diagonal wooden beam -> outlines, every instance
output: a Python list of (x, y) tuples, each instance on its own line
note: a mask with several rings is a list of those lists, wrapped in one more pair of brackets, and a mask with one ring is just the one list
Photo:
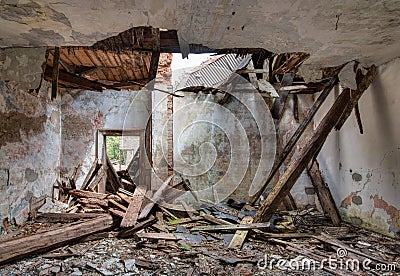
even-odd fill
[(254, 195), (250, 198), (249, 203), (252, 205), (254, 205), (279, 170), (282, 165), (289, 154), (291, 152), (303, 133), (314, 117), (316, 113), (327, 97), (332, 89), (336, 84), (339, 78), (335, 77), (329, 81), (327, 85), (313, 105), (302, 122), (299, 126), (286, 145), (279, 160), (273, 168), (268, 178), (262, 188)]
[(341, 222), (341, 219), (329, 189), (325, 183), (320, 171), (318, 162), (315, 158), (311, 163), (310, 167), (307, 168), (307, 172), (313, 185), (315, 189), (320, 203), (324, 212), (324, 213), (328, 214), (332, 221), (333, 225), (340, 226)]
[(310, 138), (306, 140), (296, 159), (291, 164), (271, 192), (264, 201), (254, 217), (254, 222), (268, 221), (272, 216), (274, 212), (282, 202), (282, 200), (290, 191), (303, 171), (325, 142), (329, 134), (338, 122), (340, 120), (345, 120), (349, 117), (350, 113), (346, 113), (349, 107), (356, 103), (372, 82), (377, 72), (376, 66), (372, 65), (365, 76), (357, 78), (357, 90), (353, 91), (346, 89), (339, 95), (330, 109), (324, 117)]

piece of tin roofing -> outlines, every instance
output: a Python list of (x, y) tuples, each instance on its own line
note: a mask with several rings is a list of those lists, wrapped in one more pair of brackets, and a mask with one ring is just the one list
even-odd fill
[(243, 68), (247, 65), (251, 58), (251, 55), (249, 54), (242, 56), (238, 56), (235, 54), (226, 54), (222, 55), (216, 56), (197, 67), (192, 70), (183, 80), (179, 85), (178, 89), (183, 89), (181, 88), (196, 86), (213, 87), (217, 87), (223, 83), (233, 74), (238, 70)]

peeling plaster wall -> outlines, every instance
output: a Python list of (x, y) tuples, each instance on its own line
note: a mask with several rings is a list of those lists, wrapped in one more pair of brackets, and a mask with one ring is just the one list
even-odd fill
[[(81, 186), (83, 181), (95, 158), (95, 135), (97, 129), (145, 129), (149, 112), (147, 106), (150, 97), (150, 93), (137, 91), (119, 91), (107, 90), (100, 93), (96, 92), (78, 90), (74, 90), (62, 96), (62, 143), (61, 166), (61, 177), (71, 177), (79, 165), (83, 164), (81, 173), (77, 182), (77, 188)], [(99, 156), (101, 156), (101, 139), (99, 139)]]
[[(400, 99), (400, 77), (398, 73), (400, 69), (400, 59), (396, 59), (379, 67), (379, 73), (370, 88), (365, 92), (359, 103), (364, 130), (364, 134), (360, 135), (357, 123), (353, 114), (349, 118), (341, 130), (331, 134), (319, 157), (324, 175), (331, 189), (335, 200), (343, 219), (356, 225), (362, 226), (387, 235), (400, 237), (400, 151), (400, 119), (398, 115)], [(331, 97), (330, 105), (332, 103), (333, 97)], [(327, 110), (328, 104), (323, 110)]]
[[(174, 98), (174, 165), (176, 170), (189, 180), (194, 190), (202, 191), (198, 195), (207, 201), (222, 200), (227, 196), (236, 200), (247, 201), (249, 197), (266, 178), (272, 165), (275, 149), (275, 135), (272, 120), (256, 121), (255, 118), (260, 118), (262, 113), (266, 112), (266, 106), (261, 106), (252, 93), (243, 93), (241, 99), (231, 96), (227, 103), (221, 105), (219, 102), (223, 95), (185, 93), (185, 98)], [(267, 147), (262, 149), (261, 141), (263, 138)], [(268, 133), (259, 134), (265, 129)], [(270, 158), (265, 158), (263, 152)]]
[(42, 47), (43, 48), (14, 48), (0, 49), (0, 81), (6, 81), (11, 80), (16, 81), (16, 86), (20, 89), (35, 89), (39, 87), (40, 82), (43, 71), (41, 66), (45, 61), (45, 56), (46, 48)]
[(21, 223), (27, 219), (29, 210), (29, 203), (31, 199), (45, 195), (51, 196), (53, 187), (56, 183), (59, 172), (59, 149), (61, 141), (60, 124), (60, 112), (59, 103), (49, 101), (46, 96), (48, 87), (47, 83), (43, 84), (38, 96), (29, 94), (8, 82), (0, 82), (0, 208), (0, 220), (15, 218), (17, 223)]

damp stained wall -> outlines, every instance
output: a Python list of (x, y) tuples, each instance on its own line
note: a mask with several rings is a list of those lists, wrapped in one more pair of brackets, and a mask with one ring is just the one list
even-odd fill
[[(61, 107), (62, 119), (61, 178), (71, 177), (77, 168), (82, 164), (82, 169), (77, 182), (77, 187), (80, 187), (86, 175), (95, 159), (95, 138), (97, 129), (129, 129), (144, 130), (149, 116), (148, 105), (151, 93), (146, 92), (121, 90), (123, 91), (106, 90), (100, 93), (96, 92), (80, 90), (73, 90), (62, 95), (62, 103)], [(101, 158), (102, 139), (99, 134), (99, 158)]]
[(17, 223), (24, 222), (28, 217), (30, 201), (45, 195), (50, 196), (59, 174), (60, 157), (59, 150), (61, 144), (60, 121), (60, 108), (58, 100), (50, 102), (47, 96), (49, 85), (44, 82), (38, 95), (32, 95), (8, 82), (0, 82), (0, 220), (15, 218)]
[[(258, 93), (246, 92), (248, 93), (232, 94), (224, 104), (219, 103), (225, 94), (186, 93), (184, 98), (174, 98), (174, 168), (190, 181), (192, 188), (198, 192), (198, 197), (205, 200), (218, 202), (228, 197), (238, 200), (246, 201), (266, 179), (273, 162), (275, 153), (275, 139), (274, 126), (271, 117), (264, 117), (268, 111), (264, 101)], [(189, 194), (187, 200), (193, 201)]]
[[(387, 235), (400, 237), (400, 127), (400, 121), (399, 112), (400, 94), (399, 81), (400, 59), (396, 59), (379, 67), (379, 72), (375, 80), (359, 101), (360, 112), (365, 134), (360, 134), (354, 114), (350, 116), (340, 131), (331, 133), (319, 156), (322, 172), (331, 190), (341, 215), (344, 220), (352, 223)], [(324, 105), (322, 112), (318, 114), (319, 118), (327, 111), (328, 105), (332, 104), (333, 97), (337, 90)]]

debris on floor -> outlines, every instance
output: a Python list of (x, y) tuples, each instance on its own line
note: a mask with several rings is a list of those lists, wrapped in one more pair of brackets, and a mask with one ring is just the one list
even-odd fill
[[(159, 204), (163, 201), (171, 202), (186, 191), (192, 192), (189, 181), (185, 179), (174, 185), (172, 175), (153, 192), (141, 185), (135, 186), (128, 174), (124, 174), (124, 182), (120, 178), (121, 173), (95, 164), (89, 172), (80, 191), (73, 186), (62, 185), (63, 198), (70, 204), (60, 213), (43, 213), (39, 210), (58, 210), (63, 204), (45, 199), (43, 203), (57, 208), (43, 208), (39, 203), (31, 213), (31, 220), (19, 227), (8, 227), (8, 233), (0, 237), (0, 275), (210, 275), (286, 275), (288, 271), (294, 275), (304, 274), (317, 275), (396, 275), (400, 270), (400, 245), (399, 241), (342, 223), (339, 227), (328, 217), (314, 209), (287, 211), (276, 211), (268, 222), (254, 222), (253, 219), (259, 208), (231, 199), (215, 205), (208, 204), (197, 210), (181, 202), (181, 211), (166, 208)], [(106, 191), (102, 193), (95, 191), (102, 182)]]

